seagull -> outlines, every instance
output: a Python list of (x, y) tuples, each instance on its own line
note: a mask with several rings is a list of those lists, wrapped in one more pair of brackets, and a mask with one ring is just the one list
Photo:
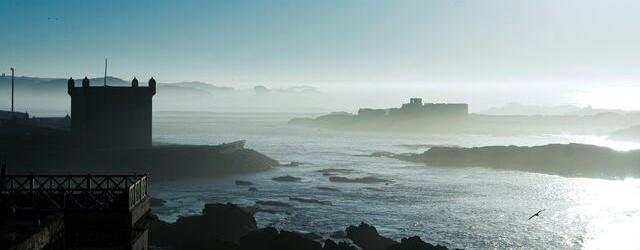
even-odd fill
[(531, 216), (530, 216), (528, 220), (530, 220), (535, 217), (540, 215), (539, 214), (539, 213), (546, 210), (547, 209), (543, 209), (537, 212)]

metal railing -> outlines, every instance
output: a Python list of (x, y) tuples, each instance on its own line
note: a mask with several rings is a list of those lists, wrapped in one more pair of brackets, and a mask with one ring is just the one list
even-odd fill
[(95, 210), (132, 209), (148, 196), (148, 175), (88, 175), (8, 175), (0, 176), (0, 204), (9, 205), (17, 209), (48, 210)]

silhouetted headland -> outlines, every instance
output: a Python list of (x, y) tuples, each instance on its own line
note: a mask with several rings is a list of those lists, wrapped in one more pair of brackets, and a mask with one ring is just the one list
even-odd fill
[(331, 129), (353, 131), (408, 133), (463, 133), (503, 135), (547, 133), (601, 133), (605, 131), (612, 131), (634, 125), (640, 124), (640, 113), (636, 112), (623, 113), (619, 112), (604, 112), (584, 115), (578, 114), (548, 115), (496, 115), (476, 114), (468, 113), (468, 104), (432, 103), (422, 103), (421, 98), (411, 98), (409, 103), (403, 104), (400, 108), (378, 109), (360, 108), (357, 114), (342, 112), (337, 112), (313, 118), (295, 118), (290, 120), (288, 124)]
[(390, 157), (402, 160), (425, 163), (431, 166), (452, 167), (487, 167), (557, 175), (575, 177), (611, 178), (640, 177), (640, 150), (622, 152), (599, 146), (572, 143), (570, 144), (551, 144), (540, 146), (492, 146), (467, 148), (457, 147), (433, 147), (422, 153), (414, 154), (377, 153), (373, 156), (381, 156)]
[(215, 176), (264, 170), (277, 166), (278, 162), (256, 151), (244, 148), (245, 142), (240, 141), (218, 145), (153, 145), (151, 137), (152, 133), (152, 98), (156, 92), (156, 81), (152, 77), (146, 86), (140, 86), (137, 79), (133, 79), (130, 86), (90, 86), (90, 80), (85, 77), (81, 86), (76, 86), (73, 79), (68, 80), (67, 91), (71, 98), (71, 116), (56, 118), (34, 118), (22, 113), (18, 118), (0, 119), (0, 161), (9, 165), (13, 173), (52, 173), (69, 172), (114, 173), (148, 173), (154, 178), (169, 178)]

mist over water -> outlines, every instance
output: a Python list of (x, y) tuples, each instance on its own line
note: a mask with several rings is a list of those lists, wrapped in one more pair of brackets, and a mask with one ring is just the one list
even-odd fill
[[(210, 230), (156, 221), (147, 223), (145, 215), (126, 225), (137, 240), (123, 240), (126, 248), (201, 246), (205, 244), (238, 245), (249, 230), (272, 226), (280, 230), (318, 233), (326, 239), (334, 232), (364, 221), (395, 240), (416, 235), (426, 242), (463, 249), (640, 249), (640, 31), (640, 1), (569, 1), (547, 0), (346, 1), (340, 0), (246, 1), (129, 1), (123, 0), (63, 1), (0, 0), (0, 23), (4, 26), (0, 47), (0, 163), (34, 174), (69, 171), (96, 176), (95, 171), (149, 171), (151, 195), (167, 202), (149, 212), (168, 222), (201, 212), (205, 204), (232, 202), (254, 212), (257, 222), (231, 205), (244, 219), (228, 223), (248, 228), (227, 239)], [(86, 238), (69, 224), (61, 228), (74, 234), (53, 238), (65, 248), (84, 241), (105, 241), (110, 248), (123, 234), (112, 237), (89, 231)], [(4, 218), (15, 211), (12, 203), (0, 218), (0, 249), (7, 231), (22, 227), (31, 234), (34, 228)], [(27, 218), (32, 226), (50, 228), (38, 219)], [(146, 202), (141, 192), (133, 188), (135, 202)], [(301, 181), (282, 182), (272, 178), (294, 176)], [(238, 144), (218, 145), (246, 139), (245, 150)], [(30, 203), (24, 210), (38, 217)], [(217, 213), (208, 218), (192, 217), (206, 223)], [(31, 116), (6, 111), (14, 108)], [(186, 179), (166, 180), (175, 175)], [(367, 238), (364, 243), (381, 244)]]
[[(485, 113), (490, 109), (512, 103), (517, 103), (525, 105), (546, 106), (571, 105), (581, 107), (586, 107), (631, 110), (640, 108), (633, 100), (638, 98), (635, 91), (626, 84), (614, 84), (617, 88), (609, 86), (605, 92), (601, 86), (605, 83), (587, 85), (579, 87), (570, 82), (541, 83), (537, 82), (509, 81), (505, 82), (467, 81), (458, 82), (418, 81), (327, 82), (309, 81), (283, 82), (274, 81), (237, 82), (191, 82), (195, 79), (187, 79), (183, 82), (168, 82), (158, 79), (160, 83), (153, 101), (154, 111), (252, 112), (310, 112), (318, 114), (324, 114), (338, 111), (356, 113), (359, 108), (387, 108), (398, 107), (412, 97), (420, 97), (427, 103), (467, 103), (471, 113)], [(19, 76), (15, 83), (15, 104), (16, 110), (38, 116), (62, 116), (70, 113), (70, 98), (66, 91), (66, 78), (40, 78)], [(130, 86), (131, 79), (110, 77), (106, 83), (110, 86)], [(0, 92), (9, 94), (11, 85), (9, 76), (0, 77)], [(102, 78), (92, 78), (91, 86), (102, 86)], [(0, 102), (0, 109), (9, 109), (10, 102)], [(141, 79), (141, 86), (146, 85), (146, 79)], [(264, 87), (263, 91), (256, 91), (257, 86)], [(553, 109), (545, 114), (554, 114)], [(74, 79), (82, 79), (76, 75)]]
[[(399, 152), (417, 152), (425, 150), (419, 144), (473, 146), (496, 145), (537, 145), (574, 142), (589, 143), (625, 150), (640, 148), (638, 143), (622, 143), (597, 136), (581, 135), (494, 136), (474, 135), (439, 135), (350, 133), (286, 126), (287, 119), (306, 115), (298, 113), (261, 114), (257, 113), (173, 113), (161, 112), (154, 115), (154, 141), (175, 143), (214, 144), (246, 139), (248, 146), (283, 162), (296, 161), (304, 163), (296, 167), (280, 167), (264, 172), (229, 177), (181, 181), (153, 182), (152, 196), (167, 200), (165, 206), (153, 210), (162, 219), (172, 221), (183, 215), (199, 213), (206, 202), (231, 202), (246, 206), (253, 205), (257, 201), (279, 201), (291, 204), (290, 208), (272, 207), (277, 213), (256, 213), (258, 225), (300, 231), (315, 232), (326, 235), (363, 220), (376, 226), (381, 233), (396, 239), (416, 234), (426, 241), (470, 249), (507, 248), (554, 249), (572, 249), (633, 248), (640, 245), (637, 236), (640, 218), (640, 180), (632, 178), (621, 180), (611, 180), (576, 178), (474, 167), (470, 168), (441, 168), (391, 159), (359, 156), (378, 151)], [(347, 177), (375, 176), (393, 181), (389, 184), (334, 183), (317, 171), (328, 168), (350, 169), (354, 172), (338, 174)], [(284, 175), (301, 177), (302, 181), (295, 183), (274, 182), (271, 178)], [(288, 200), (292, 197), (330, 201), (331, 205), (302, 203)], [(253, 192), (234, 184), (235, 180), (251, 181), (259, 191)], [(538, 219), (526, 220), (530, 215), (541, 209), (546, 209)], [(339, 190), (334, 192), (320, 190), (316, 187), (330, 187)]]

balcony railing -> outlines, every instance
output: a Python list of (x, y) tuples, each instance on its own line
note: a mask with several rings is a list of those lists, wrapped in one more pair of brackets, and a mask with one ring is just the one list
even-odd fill
[(41, 210), (112, 210), (131, 209), (148, 197), (148, 175), (89, 175), (8, 175), (0, 176), (0, 204), (18, 209)]

